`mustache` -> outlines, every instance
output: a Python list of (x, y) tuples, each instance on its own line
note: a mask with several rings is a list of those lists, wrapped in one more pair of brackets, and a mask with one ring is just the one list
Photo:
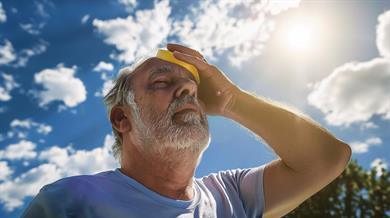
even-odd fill
[(189, 95), (184, 96), (186, 97), (176, 98), (175, 98), (169, 106), (167, 112), (168, 115), (173, 115), (177, 108), (187, 104), (193, 104), (191, 105), (198, 107), (196, 108), (200, 108), (200, 105), (195, 96)]

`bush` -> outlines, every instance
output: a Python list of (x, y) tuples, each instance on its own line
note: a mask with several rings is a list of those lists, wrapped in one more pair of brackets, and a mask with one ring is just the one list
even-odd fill
[(294, 210), (285, 216), (285, 218), (300, 217), (311, 217), (309, 218), (319, 217), (390, 217), (390, 172), (383, 168), (377, 170), (382, 172), (380, 176), (377, 173), (376, 169), (372, 168), (368, 172), (359, 166), (356, 160), (352, 160), (344, 172), (330, 184), (307, 200)]

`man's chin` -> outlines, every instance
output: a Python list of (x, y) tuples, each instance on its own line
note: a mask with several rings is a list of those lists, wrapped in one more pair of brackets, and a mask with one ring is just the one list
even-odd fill
[(197, 138), (193, 138), (191, 139), (187, 138), (187, 140), (179, 140), (169, 144), (169, 147), (173, 148), (178, 151), (188, 151), (194, 153), (199, 153), (203, 151), (207, 146), (209, 141), (209, 139), (206, 140), (202, 138), (203, 139)]
[(185, 141), (189, 144), (197, 144), (205, 140), (205, 138), (209, 137), (209, 135), (208, 130), (203, 127), (199, 126), (200, 125), (187, 124), (186, 126), (180, 127), (180, 130), (176, 136), (177, 141)]

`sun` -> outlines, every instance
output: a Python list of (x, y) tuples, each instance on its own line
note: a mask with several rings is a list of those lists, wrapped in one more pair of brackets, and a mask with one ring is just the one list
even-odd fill
[(303, 24), (294, 24), (287, 29), (287, 36), (286, 41), (288, 46), (292, 49), (298, 51), (304, 51), (308, 50), (313, 47), (314, 43), (314, 34), (313, 30), (310, 26)]

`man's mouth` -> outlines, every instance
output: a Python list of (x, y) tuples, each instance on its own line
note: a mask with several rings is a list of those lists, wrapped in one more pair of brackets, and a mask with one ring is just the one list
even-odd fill
[(175, 113), (176, 114), (182, 114), (192, 112), (196, 113), (198, 111), (191, 109), (184, 109), (182, 110), (181, 110)]
[(192, 109), (184, 109), (179, 111), (175, 113), (174, 112), (173, 118), (175, 119), (184, 120), (186, 115), (189, 113), (196, 113), (198, 112)]
[(186, 123), (190, 120), (195, 119), (187, 116), (193, 116), (189, 113), (193, 113), (197, 115), (195, 116), (200, 116), (200, 115), (196, 107), (194, 106), (190, 106), (186, 105), (185, 107), (180, 107), (180, 109), (176, 111), (173, 115), (173, 120), (176, 120), (176, 122), (181, 123)]
[(191, 104), (186, 104), (182, 106), (177, 109), (174, 114), (182, 113), (193, 112), (198, 112), (198, 108), (195, 105)]

